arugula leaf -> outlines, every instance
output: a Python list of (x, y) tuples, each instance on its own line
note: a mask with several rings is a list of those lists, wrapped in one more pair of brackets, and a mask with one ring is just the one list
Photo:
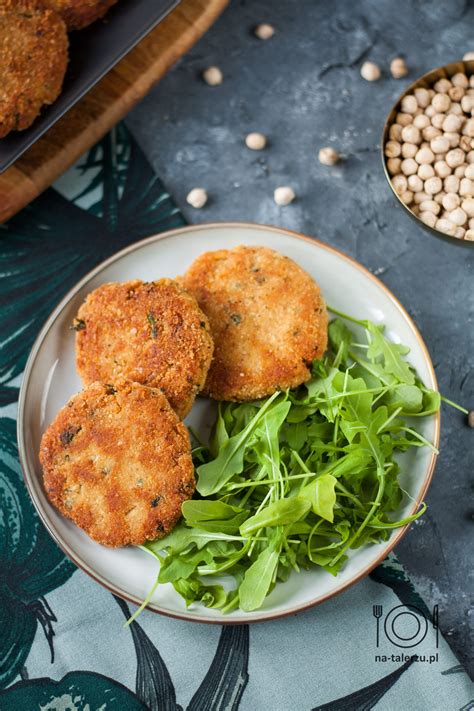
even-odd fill
[(188, 528), (181, 523), (169, 534), (163, 538), (147, 542), (143, 547), (156, 554), (162, 551), (170, 549), (177, 553), (187, 549), (190, 545), (194, 544), (200, 549), (211, 541), (220, 540), (230, 541), (235, 540), (235, 536), (219, 532), (210, 532), (198, 527)]
[(308, 484), (299, 492), (299, 496), (308, 500), (314, 513), (326, 520), (332, 523), (334, 519), (334, 506), (336, 502), (336, 497), (335, 488), (337, 481), (333, 475), (329, 474), (323, 474)]
[(259, 608), (275, 584), (284, 584), (292, 572), (318, 565), (333, 576), (343, 568), (351, 549), (388, 540), (392, 529), (408, 524), (424, 512), (425, 505), (415, 514), (394, 521), (405, 494), (400, 486), (397, 454), (413, 447), (433, 446), (416, 430), (416, 419), (439, 411), (441, 396), (425, 387), (405, 358), (409, 349), (386, 338), (380, 325), (339, 314), (329, 325), (329, 349), (324, 358), (312, 364), (312, 379), (300, 387), (256, 402), (220, 403), (209, 443), (200, 443), (193, 452), (197, 472), (199, 497), (182, 504), (183, 519), (169, 535), (141, 546), (161, 563), (157, 582), (170, 582), (188, 605), (198, 603), (228, 612), (238, 607), (248, 612)]
[(218, 453), (221, 448), (229, 438), (224, 417), (222, 415), (222, 403), (218, 402), (218, 413), (216, 421), (213, 428), (209, 442), (209, 448), (213, 457), (217, 457)]
[(262, 605), (264, 600), (268, 593), (274, 577), (278, 563), (281, 546), (276, 544), (263, 550), (245, 573), (244, 579), (239, 588), (240, 605), (241, 609), (247, 612), (257, 609)]
[(197, 526), (207, 531), (216, 532), (221, 532), (229, 534), (237, 533), (241, 524), (244, 522), (248, 515), (248, 511), (234, 506), (231, 506), (221, 501), (207, 500), (190, 500), (182, 503), (182, 512), (187, 524), (191, 526)]
[(367, 353), (369, 359), (375, 360), (380, 356), (383, 360), (385, 371), (393, 375), (402, 383), (409, 385), (415, 384), (415, 375), (407, 362), (401, 357), (410, 351), (406, 346), (390, 341), (384, 337), (382, 332), (383, 328), (367, 320), (366, 327), (372, 338)]
[(412, 385), (400, 384), (388, 392), (384, 397), (384, 403), (395, 409), (400, 407), (403, 413), (412, 415), (421, 411), (423, 404), (423, 391), (416, 385)]
[(254, 515), (246, 520), (240, 527), (240, 532), (242, 536), (247, 537), (261, 528), (278, 526), (291, 524), (299, 520), (310, 510), (311, 504), (308, 498), (298, 496), (287, 499), (282, 499), (270, 504)]
[(242, 431), (226, 440), (220, 449), (217, 458), (197, 468), (198, 481), (196, 489), (203, 496), (208, 496), (220, 490), (233, 475), (241, 473), (243, 469), (245, 448), (255, 428), (279, 393), (274, 393), (262, 406)]
[(335, 354), (339, 362), (345, 363), (348, 359), (349, 353), (354, 339), (351, 331), (341, 319), (338, 318), (331, 321), (329, 325), (328, 332), (329, 343)]

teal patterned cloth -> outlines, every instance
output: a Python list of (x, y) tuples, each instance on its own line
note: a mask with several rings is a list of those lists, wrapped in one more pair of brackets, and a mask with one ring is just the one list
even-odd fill
[[(428, 610), (394, 557), (386, 560), (371, 576), (337, 598), (298, 616), (264, 624), (220, 627), (173, 620), (145, 611), (128, 629), (122, 625), (132, 612), (127, 604), (100, 587), (67, 560), (44, 529), (28, 497), (18, 462), (15, 430), (16, 402), (24, 364), (39, 328), (64, 293), (89, 269), (117, 250), (148, 235), (184, 224), (182, 217), (125, 127), (118, 126), (36, 201), (0, 230), (0, 711), (83, 711), (149, 709), (156, 711), (241, 711), (380, 710), (441, 711), (474, 709), (474, 691), (467, 676), (436, 628), (436, 611)], [(406, 645), (414, 620), (419, 622), (414, 647)], [(398, 616), (398, 626), (387, 624)]]

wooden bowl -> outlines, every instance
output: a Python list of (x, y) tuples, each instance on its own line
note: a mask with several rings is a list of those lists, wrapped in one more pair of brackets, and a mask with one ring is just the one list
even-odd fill
[(425, 74), (412, 83), (399, 97), (390, 111), (384, 125), (381, 144), (381, 156), (385, 175), (392, 191), (398, 202), (410, 216), (414, 220), (424, 229), (433, 235), (449, 243), (470, 248), (474, 248), (474, 241), (465, 240), (450, 236), (426, 224), (418, 217), (413, 213), (409, 206), (404, 203), (396, 192), (392, 184), (392, 180), (387, 168), (387, 160), (384, 154), (384, 148), (389, 136), (389, 131), (390, 127), (395, 121), (396, 114), (400, 111), (401, 103), (405, 96), (413, 93), (416, 88), (432, 88), (435, 82), (442, 78), (446, 78), (450, 79), (453, 75), (459, 72), (463, 72), (468, 76), (474, 75), (474, 60), (464, 61), (460, 60), (437, 68)]

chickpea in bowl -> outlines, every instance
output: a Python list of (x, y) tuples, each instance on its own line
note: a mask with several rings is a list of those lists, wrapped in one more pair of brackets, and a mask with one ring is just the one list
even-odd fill
[(406, 210), (426, 228), (436, 235), (446, 240), (467, 246), (474, 246), (474, 60), (467, 60), (450, 64), (431, 71), (409, 86), (393, 107), (385, 124), (382, 141), (382, 155), (385, 174), (394, 193)]

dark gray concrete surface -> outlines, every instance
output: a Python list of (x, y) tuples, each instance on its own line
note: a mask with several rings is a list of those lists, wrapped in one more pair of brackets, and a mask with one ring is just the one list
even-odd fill
[[(245, 220), (275, 224), (313, 235), (345, 251), (381, 277), (414, 317), (430, 349), (443, 394), (474, 409), (474, 250), (461, 249), (431, 237), (405, 215), (394, 199), (384, 178), (379, 153), (380, 134), (388, 109), (405, 86), (426, 71), (459, 58), (474, 47), (474, 4), (465, 0), (362, 0), (297, 0), (234, 0), (212, 29), (128, 117), (129, 126), (190, 222)], [(396, 551), (428, 604), (439, 603), (441, 629), (461, 661), (472, 666), (473, 594), (473, 502), (474, 434), (457, 411), (443, 408), (441, 454), (427, 501), (430, 509), (421, 521), (412, 527)], [(187, 192), (198, 185), (207, 188), (211, 200), (203, 210), (194, 210), (184, 203)], [(334, 145), (345, 157), (334, 169), (318, 164), (317, 150), (324, 145)], [(257, 130), (269, 135), (269, 148), (263, 152), (251, 152), (242, 143), (247, 132)], [(366, 57), (380, 64), (384, 75), (379, 82), (369, 83), (360, 78), (359, 67)], [(272, 199), (274, 187), (291, 184), (298, 199), (289, 207), (277, 208)], [(220, 87), (210, 88), (200, 80), (200, 71), (213, 63), (221, 68), (226, 79)], [(388, 70), (391, 57), (404, 55), (411, 70), (404, 80), (392, 80)], [(278, 33), (265, 43), (253, 37), (252, 28), (259, 22), (272, 22)]]

